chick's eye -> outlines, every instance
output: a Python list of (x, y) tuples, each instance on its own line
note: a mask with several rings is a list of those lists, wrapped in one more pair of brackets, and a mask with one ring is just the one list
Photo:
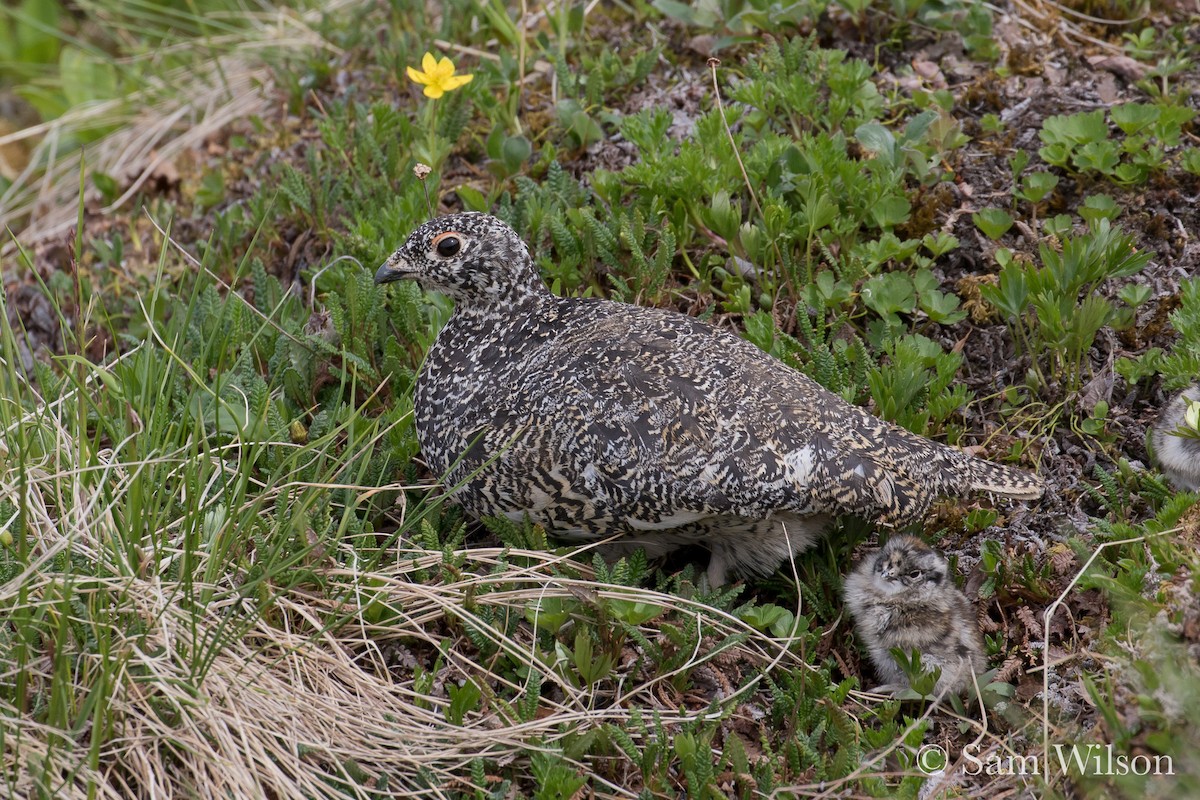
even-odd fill
[(458, 237), (451, 235), (444, 235), (435, 241), (434, 247), (439, 255), (445, 258), (451, 257), (457, 254), (461, 247), (461, 243)]
[(915, 580), (920, 578), (921, 574), (920, 570), (914, 570), (909, 571), (908, 576), (909, 578)]

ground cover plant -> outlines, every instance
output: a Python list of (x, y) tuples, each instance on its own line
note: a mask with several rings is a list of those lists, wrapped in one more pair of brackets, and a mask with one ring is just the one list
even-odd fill
[[(0, 7), (0, 217), (5, 225), (0, 353), (0, 795), (22, 797), (1127, 797), (1200, 795), (1200, 619), (1197, 496), (1167, 484), (1148, 454), (1145, 433), (1169, 395), (1200, 378), (1200, 153), (1195, 3), (755, 2), (341, 2), (276, 8), (221, 0), (157, 4), (26, 0)], [(606, 563), (589, 549), (560, 549), (536, 526), (464, 519), (424, 467), (412, 426), (412, 381), (450, 305), (408, 283), (376, 288), (373, 270), (433, 210), (490, 210), (519, 230), (553, 291), (671, 308), (727, 327), (851, 401), (914, 431), (1042, 474), (1048, 493), (1032, 504), (940, 502), (916, 532), (949, 555), (979, 612), (990, 669), (973, 704), (882, 698), (838, 596), (844, 574), (878, 539), (871, 524), (841, 519), (823, 543), (769, 580), (706, 591), (697, 579), (704, 554)]]

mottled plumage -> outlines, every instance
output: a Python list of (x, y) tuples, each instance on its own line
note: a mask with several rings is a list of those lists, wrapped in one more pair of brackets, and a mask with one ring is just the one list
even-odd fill
[(942, 668), (934, 694), (960, 693), (973, 687), (973, 676), (987, 668), (972, 606), (954, 584), (946, 559), (913, 536), (893, 536), (879, 551), (865, 559), (847, 578), (844, 585), (845, 602), (855, 620), (857, 633), (867, 647), (878, 677), (885, 683), (874, 691), (893, 693), (909, 688), (908, 680), (889, 651), (897, 647), (908, 656), (913, 650), (920, 652), (924, 669)]
[(1200, 402), (1200, 382), (1187, 388), (1173, 397), (1163, 409), (1151, 432), (1153, 455), (1161, 470), (1176, 488), (1187, 491), (1200, 490), (1200, 439), (1178, 435), (1179, 430), (1188, 427), (1185, 418), (1189, 402)]
[(427, 355), (415, 390), (416, 430), (428, 465), (454, 488), (454, 499), (473, 514), (532, 519), (562, 538), (585, 542), (625, 532), (624, 547), (644, 546), (652, 556), (695, 541), (710, 549), (709, 581), (719, 586), (730, 571), (767, 576), (792, 554), (809, 547), (833, 516), (848, 513), (896, 524), (921, 517), (936, 496), (984, 490), (1022, 498), (1040, 497), (1042, 485), (1037, 476), (980, 460), (887, 423), (850, 404), (736, 336), (684, 315), (601, 300), (556, 297), (544, 287), (525, 245), (510, 227), (485, 214), (456, 214), (425, 223), (378, 269), (376, 283), (410, 278), (455, 300), (455, 311)]

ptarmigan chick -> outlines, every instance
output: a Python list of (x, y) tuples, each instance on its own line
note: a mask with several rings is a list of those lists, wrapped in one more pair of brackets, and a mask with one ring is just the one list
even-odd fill
[(1200, 426), (1195, 415), (1190, 420), (1187, 416), (1190, 404), (1200, 403), (1200, 382), (1187, 388), (1172, 398), (1164, 408), (1152, 429), (1151, 438), (1154, 457), (1163, 473), (1177, 489), (1188, 491), (1200, 490), (1200, 437), (1180, 435), (1181, 431), (1190, 431), (1194, 434)]
[(420, 226), (375, 274), (377, 284), (408, 277), (455, 300), (455, 310), (426, 356), (414, 396), (416, 433), (429, 468), (443, 476), (454, 500), (475, 516), (527, 517), (563, 539), (585, 542), (625, 533), (622, 551), (642, 546), (652, 558), (689, 543), (701, 543), (712, 552), (707, 574), (710, 585), (723, 585), (730, 570), (743, 575), (769, 575), (788, 557), (809, 547), (835, 515), (852, 514), (893, 525), (920, 518), (936, 497), (981, 491), (1029, 499), (1042, 495), (1042, 480), (1023, 471), (990, 463), (913, 434), (852, 405), (737, 336), (682, 314), (601, 300), (557, 297), (544, 286), (526, 246), (510, 227), (488, 214), (468, 213), (438, 218)]
[(941, 675), (934, 691), (935, 697), (948, 693), (961, 694), (973, 686), (973, 676), (986, 668), (980, 636), (971, 605), (955, 584), (946, 559), (914, 536), (898, 535), (889, 539), (882, 549), (862, 561), (844, 583), (844, 596), (859, 636), (866, 645), (877, 674), (885, 683), (874, 691), (893, 694), (910, 687), (908, 680), (889, 650), (898, 648), (907, 655), (914, 650), (919, 651), (924, 669), (941, 668)]

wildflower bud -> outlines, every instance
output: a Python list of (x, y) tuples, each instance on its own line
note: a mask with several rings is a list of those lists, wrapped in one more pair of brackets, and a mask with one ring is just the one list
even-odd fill
[(293, 420), (289, 425), (289, 434), (291, 441), (295, 444), (306, 444), (308, 441), (308, 430), (300, 420)]

